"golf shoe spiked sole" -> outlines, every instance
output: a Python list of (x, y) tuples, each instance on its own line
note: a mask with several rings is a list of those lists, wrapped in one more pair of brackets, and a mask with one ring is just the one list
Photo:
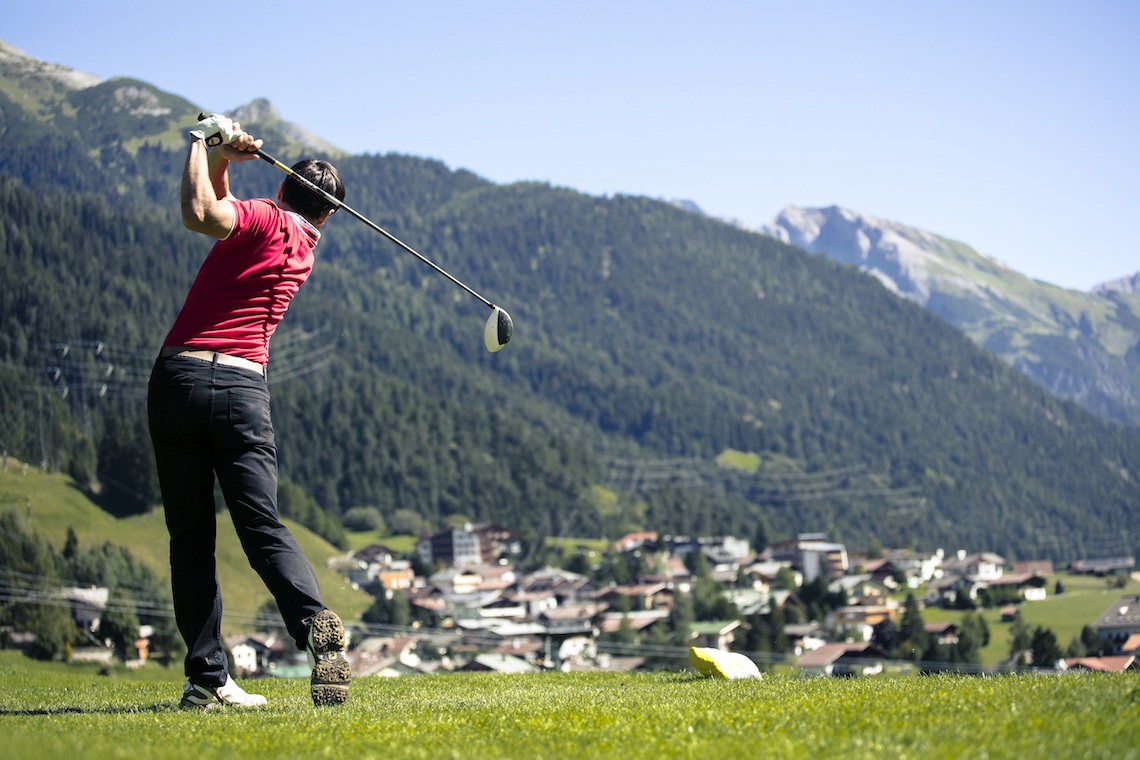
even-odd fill
[(314, 706), (319, 707), (343, 704), (347, 701), (352, 670), (345, 654), (345, 634), (342, 622), (336, 614), (326, 609), (314, 616), (309, 633), (309, 653), (312, 660), (311, 694)]

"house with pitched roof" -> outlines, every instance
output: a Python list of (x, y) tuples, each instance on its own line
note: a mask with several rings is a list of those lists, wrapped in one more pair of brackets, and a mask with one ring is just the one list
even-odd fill
[(1140, 596), (1121, 596), (1093, 623), (1093, 627), (1100, 638), (1108, 643), (1112, 648), (1114, 653), (1120, 653), (1124, 645), (1133, 636), (1140, 633)]
[(629, 610), (671, 610), (673, 606), (674, 591), (664, 582), (618, 585), (608, 587), (600, 591), (597, 596), (598, 600), (614, 607), (620, 607), (622, 599), (628, 600)]
[(1135, 569), (1135, 557), (1117, 557), (1098, 559), (1084, 559), (1071, 562), (1068, 567), (1069, 574), (1089, 574), (1098, 576), (1119, 575), (1127, 575)]
[(1016, 589), (1017, 594), (1026, 601), (1042, 601), (1046, 599), (1047, 593), (1047, 582), (1044, 577), (1031, 572), (1004, 573), (1001, 578), (987, 582), (987, 586), (994, 589), (1009, 588)]
[(1068, 658), (1064, 660), (1066, 671), (1089, 671), (1121, 673), (1140, 670), (1140, 663), (1138, 663), (1136, 655), (1119, 655), (1115, 656)]
[(729, 621), (713, 621), (695, 622), (690, 625), (690, 639), (689, 644), (693, 646), (712, 648), (728, 652), (735, 638), (734, 632), (741, 627), (741, 620), (731, 620)]
[(826, 644), (803, 655), (795, 662), (803, 676), (861, 676), (874, 675), (882, 672), (884, 663), (890, 658), (887, 653), (869, 643), (859, 643), (842, 642)]

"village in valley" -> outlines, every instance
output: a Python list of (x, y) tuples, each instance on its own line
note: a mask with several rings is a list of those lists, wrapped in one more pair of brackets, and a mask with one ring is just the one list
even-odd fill
[[(1003, 625), (1020, 626), (1023, 646), (990, 671), (1136, 670), (1140, 651), (1140, 597), (1109, 593), (1111, 603), (1097, 620), (1088, 620), (1080, 642), (1056, 641), (1051, 631), (1031, 631), (1020, 619), (1018, 609), (1064, 591), (1060, 580), (1048, 585), (1055, 572), (1052, 561), (1008, 563), (991, 552), (882, 550), (862, 555), (819, 534), (806, 534), (753, 551), (747, 540), (729, 536), (695, 538), (646, 532), (628, 534), (602, 549), (577, 546), (561, 564), (524, 572), (518, 570), (522, 545), (516, 530), (497, 524), (464, 525), (421, 537), (412, 556), (375, 543), (328, 561), (350, 584), (376, 599), (352, 634), (349, 655), (356, 676), (395, 676), (455, 671), (494, 672), (680, 670), (687, 667), (686, 652), (691, 645), (745, 653), (765, 670), (788, 669), (806, 676), (871, 676), (885, 672), (985, 672), (977, 659), (978, 638), (991, 635), (980, 614), (967, 613), (962, 624), (922, 621), (922, 610), (999, 608)], [(308, 670), (283, 631), (265, 624), (266, 629), (227, 637), (236, 670), (244, 677), (304, 675)], [(1122, 589), (1135, 569), (1133, 557), (1074, 561), (1064, 571), (1105, 578), (1106, 588)]]

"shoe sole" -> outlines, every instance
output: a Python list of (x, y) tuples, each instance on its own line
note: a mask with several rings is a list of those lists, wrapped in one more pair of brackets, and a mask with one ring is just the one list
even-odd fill
[(329, 610), (323, 610), (314, 617), (311, 627), (309, 639), (316, 662), (312, 670), (311, 681), (311, 695), (314, 706), (319, 707), (340, 705), (347, 702), (351, 672), (351, 667), (344, 653), (345, 643), (345, 634), (342, 622), (336, 614)]
[(181, 710), (192, 711), (212, 711), (222, 707), (221, 703), (217, 702), (212, 702), (203, 704), (183, 699), (180, 702), (179, 707)]

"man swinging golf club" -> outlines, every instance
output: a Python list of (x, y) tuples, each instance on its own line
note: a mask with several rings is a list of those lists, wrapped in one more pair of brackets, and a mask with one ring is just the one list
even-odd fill
[[(157, 358), (150, 380), (148, 402), (149, 424), (170, 540), (171, 579), (177, 626), (187, 646), (182, 708), (247, 707), (266, 705), (266, 697), (247, 693), (230, 678), (221, 633), (222, 600), (216, 574), (214, 482), (216, 476), (243, 549), (274, 598), (291, 636), (312, 664), (311, 695), (316, 707), (346, 702), (351, 672), (345, 653), (345, 632), (340, 618), (325, 607), (313, 569), (277, 512), (277, 460), (266, 373), (269, 341), (295, 293), (310, 275), (320, 231), (336, 207), (293, 177), (286, 178), (274, 199), (237, 200), (230, 192), (227, 167), (233, 162), (256, 159), (261, 143), (223, 115), (204, 117), (192, 130), (180, 188), (183, 225), (215, 239)], [(292, 170), (339, 200), (345, 192), (337, 170), (325, 161), (301, 161)]]

